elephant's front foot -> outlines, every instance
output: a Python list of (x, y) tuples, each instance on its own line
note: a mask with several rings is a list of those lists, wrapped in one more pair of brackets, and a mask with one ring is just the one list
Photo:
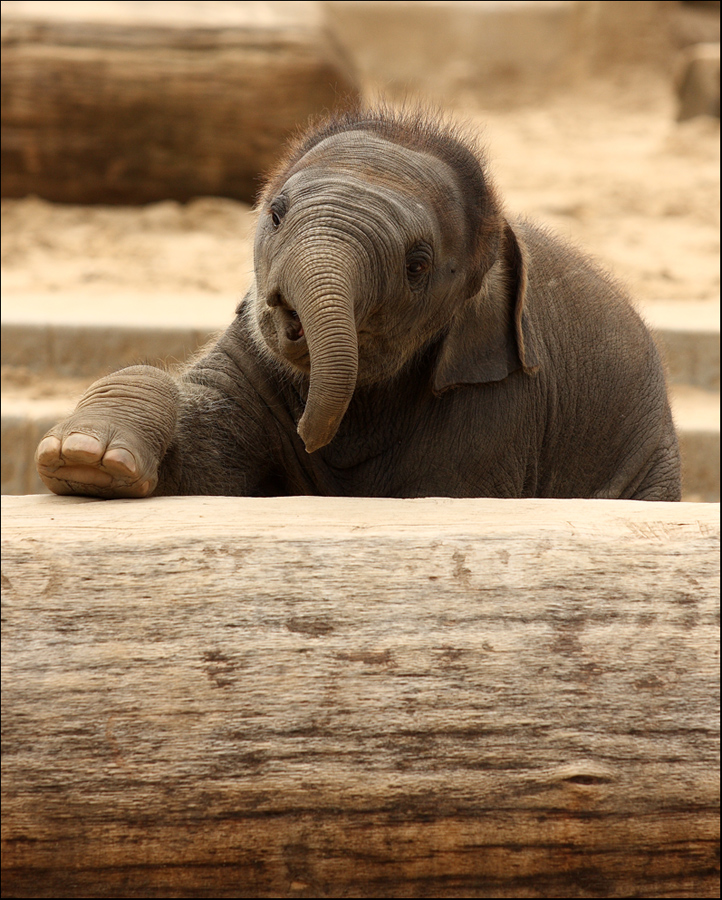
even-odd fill
[(79, 494), (110, 498), (135, 498), (148, 496), (157, 485), (157, 471), (148, 471), (148, 466), (143, 466), (132, 451), (126, 447), (110, 444), (95, 435), (74, 431), (64, 437), (50, 434), (41, 441), (36, 452), (36, 462), (39, 475), (46, 486), (56, 494)]
[(159, 466), (173, 435), (177, 413), (178, 391), (171, 377), (161, 370), (146, 365), (121, 370), (94, 383), (81, 399), (74, 413), (49, 431), (41, 441), (36, 452), (36, 467), (43, 482), (53, 493), (85, 495), (107, 498), (142, 498), (150, 495), (157, 487)]

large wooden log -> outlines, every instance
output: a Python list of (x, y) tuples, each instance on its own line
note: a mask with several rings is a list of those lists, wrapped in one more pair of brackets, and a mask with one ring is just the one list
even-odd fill
[(717, 896), (719, 831), (718, 748), (719, 505), (564, 501), (171, 498), (112, 502), (54, 497), (3, 497), (3, 779), (3, 895), (19, 897), (606, 897)]
[(325, 29), (316, 3), (181, 4), (155, 3), (76, 4), (4, 2), (2, 30), (2, 196), (19, 197), (32, 193), (50, 200), (79, 203), (142, 203), (170, 198), (183, 201), (198, 195), (214, 195), (252, 201), (260, 186), (260, 175), (275, 163), (288, 135), (312, 116), (358, 96), (357, 80)]

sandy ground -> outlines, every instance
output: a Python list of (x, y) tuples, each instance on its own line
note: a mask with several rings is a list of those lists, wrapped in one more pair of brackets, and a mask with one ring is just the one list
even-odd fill
[[(678, 125), (674, 120), (675, 102), (670, 83), (647, 75), (616, 86), (608, 82), (586, 85), (534, 104), (507, 110), (466, 105), (451, 112), (481, 129), (492, 172), (510, 212), (524, 214), (544, 222), (588, 249), (626, 282), (634, 296), (649, 300), (699, 300), (719, 298), (719, 119), (697, 118)], [(241, 297), (252, 276), (251, 238), (255, 216), (248, 206), (223, 199), (200, 198), (186, 205), (168, 202), (137, 208), (61, 206), (32, 198), (2, 202), (2, 292), (15, 295), (57, 290), (59, 302), (67, 303), (68, 295), (95, 296), (105, 304), (136, 292), (187, 295), (188, 302), (201, 303), (203, 295), (229, 295), (229, 320), (233, 300)]]

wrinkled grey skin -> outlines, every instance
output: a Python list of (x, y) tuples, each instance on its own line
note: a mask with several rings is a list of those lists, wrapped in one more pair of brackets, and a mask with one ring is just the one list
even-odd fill
[(333, 121), (306, 136), (269, 181), (260, 203), (255, 248), (255, 280), (230, 326), (213, 347), (177, 378), (156, 367), (135, 366), (102, 378), (85, 393), (73, 415), (46, 434), (37, 451), (37, 464), (43, 481), (56, 493), (128, 498), (168, 494), (514, 497), (565, 497), (679, 500), (679, 456), (662, 367), (649, 333), (618, 286), (585, 257), (532, 224), (505, 220), (477, 156), (448, 129), (422, 119), (366, 113)]

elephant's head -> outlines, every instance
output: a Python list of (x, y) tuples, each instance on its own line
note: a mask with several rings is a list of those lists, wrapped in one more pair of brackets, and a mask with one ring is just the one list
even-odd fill
[[(498, 380), (517, 367), (527, 367), (521, 321), (525, 280), (524, 252), (502, 216), (477, 154), (449, 129), (420, 116), (364, 113), (333, 120), (302, 138), (269, 181), (260, 201), (260, 219), (255, 240), (255, 320), (258, 337), (279, 361), (310, 379), (306, 407), (297, 429), (310, 453), (333, 439), (357, 385), (373, 384), (394, 376), (430, 341), (440, 341), (432, 388), (439, 392), (460, 383)], [(486, 335), (481, 347), (471, 335)]]

